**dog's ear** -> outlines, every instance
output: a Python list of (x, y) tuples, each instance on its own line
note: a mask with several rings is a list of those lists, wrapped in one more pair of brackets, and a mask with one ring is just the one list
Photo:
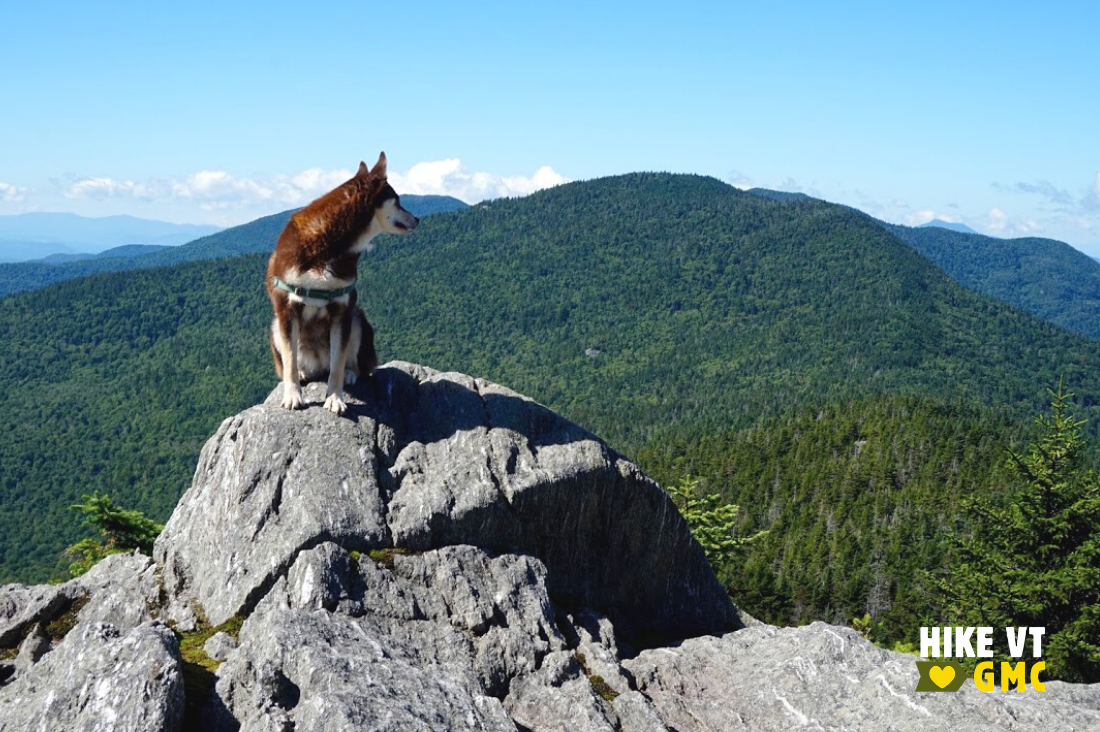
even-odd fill
[(357, 172), (355, 176), (366, 176), (369, 172), (367, 167), (364, 161), (361, 161)]
[(385, 153), (381, 151), (378, 161), (371, 170), (370, 175), (385, 178), (387, 174), (387, 161)]

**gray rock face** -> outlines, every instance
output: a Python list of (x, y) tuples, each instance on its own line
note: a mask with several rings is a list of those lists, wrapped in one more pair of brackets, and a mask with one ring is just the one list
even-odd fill
[(46, 730), (50, 732), (169, 731), (178, 729), (184, 702), (183, 682), (174, 636), (167, 627), (155, 623), (136, 627), (124, 633), (108, 623), (80, 623), (55, 649), (0, 691), (0, 732), (27, 732), (33, 730)]
[(0, 588), (0, 647), (9, 647), (15, 645), (38, 623), (52, 621), (69, 609), (74, 602), (85, 595), (81, 587), (73, 582), (65, 585), (55, 586), (51, 585), (27, 587), (20, 585), (10, 585)]
[(204, 645), (204, 652), (210, 658), (216, 661), (223, 661), (227, 659), (232, 651), (238, 647), (238, 643), (236, 639), (224, 632), (217, 632)]
[[(0, 732), (49, 731), (175, 732), (184, 727), (213, 732), (436, 732), (699, 732), (812, 729), (858, 732), (945, 730), (1100, 730), (1100, 687), (1049, 683), (1045, 692), (983, 694), (967, 683), (959, 693), (916, 694), (915, 658), (879, 650), (852, 631), (822, 624), (783, 630), (757, 623), (738, 630), (737, 616), (665, 493), (601, 442), (529, 400), (490, 383), (396, 363), (380, 370), (372, 391), (351, 391), (346, 419), (322, 410), (323, 384), (306, 388), (310, 409), (291, 413), (278, 407), (278, 396), (225, 422), (204, 449), (196, 478), (156, 545), (155, 561), (139, 555), (113, 555), (82, 578), (57, 586), (0, 588)], [(222, 662), (215, 676), (181, 662), (176, 637), (160, 619), (184, 629), (246, 615), (237, 639), (222, 631), (205, 640), (206, 660)], [(693, 636), (685, 641), (635, 652), (653, 638)]]
[(70, 583), (80, 588), (88, 600), (79, 613), (79, 619), (84, 622), (97, 621), (111, 624), (120, 631), (125, 631), (161, 617), (161, 589), (158, 577), (158, 570), (151, 558), (137, 553), (111, 555), (96, 565), (84, 575)]
[(675, 647), (649, 650), (623, 663), (666, 726), (682, 731), (723, 732), (734, 730), (783, 731), (802, 728), (870, 732), (893, 730), (937, 732), (958, 729), (979, 732), (1006, 730), (1061, 732), (1100, 729), (1100, 685), (1082, 686), (1050, 681), (1044, 691), (982, 693), (969, 681), (956, 693), (914, 693), (918, 678), (914, 657), (876, 648), (852, 630), (815, 623), (809, 626), (783, 629), (763, 625), (720, 636), (690, 639)]
[[(182, 499), (156, 546), (155, 558), (163, 567), (172, 620), (189, 624), (196, 602), (214, 625), (252, 609), (302, 552), (329, 541), (355, 551), (394, 546), (417, 550), (463, 544), (536, 556), (546, 568), (549, 591), (559, 602), (598, 609), (630, 636), (681, 637), (739, 627), (736, 611), (713, 576), (700, 549), (664, 491), (594, 437), (536, 403), (498, 385), (459, 374), (444, 374), (410, 364), (394, 363), (379, 369), (370, 393), (352, 391), (348, 418), (338, 419), (318, 407), (291, 413), (279, 407), (279, 389), (263, 404), (226, 421), (204, 448), (192, 487)], [(322, 402), (324, 384), (312, 384), (305, 393), (308, 403)]]
[(546, 572), (535, 559), (510, 555), (494, 557), (475, 547), (450, 547), (416, 556), (396, 556), (387, 568), (365, 558), (361, 564), (351, 563), (336, 545), (326, 544), (301, 554), (286, 579), (280, 580), (242, 627), (239, 649), (219, 671), (218, 694), (243, 731), (292, 728), (297, 731), (450, 729), (455, 730), (516, 730), (501, 701), (513, 676), (534, 671), (549, 651), (566, 647), (554, 624), (553, 610), (542, 581)]
[(111, 625), (116, 631), (124, 632), (155, 619), (160, 601), (160, 589), (155, 566), (150, 558), (139, 555), (118, 554), (107, 557), (84, 576), (63, 584), (34, 586), (11, 585), (0, 588), (0, 651), (18, 649), (15, 657), (7, 662), (0, 661), (0, 688), (29, 670), (53, 649), (57, 636), (77, 623), (101, 622)]

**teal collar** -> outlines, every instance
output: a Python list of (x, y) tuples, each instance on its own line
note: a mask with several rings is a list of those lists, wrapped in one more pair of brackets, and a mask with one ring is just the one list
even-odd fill
[(295, 295), (305, 298), (325, 300), (332, 300), (350, 293), (356, 289), (356, 283), (337, 289), (312, 289), (291, 285), (274, 276), (273, 281), (274, 287)]

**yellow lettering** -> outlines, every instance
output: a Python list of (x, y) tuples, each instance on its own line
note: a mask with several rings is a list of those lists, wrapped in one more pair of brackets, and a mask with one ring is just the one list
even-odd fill
[(1030, 681), (1031, 679), (1031, 685), (1035, 690), (1040, 692), (1045, 691), (1045, 684), (1040, 681), (1038, 677), (1039, 671), (1045, 670), (1045, 662), (1040, 661), (1033, 664), (1031, 668)]
[(1001, 691), (1007, 691), (1013, 682), (1015, 682), (1017, 691), (1025, 691), (1026, 667), (1026, 663), (1021, 661), (1013, 667), (1007, 662), (1001, 662)]
[(978, 664), (975, 669), (974, 680), (976, 686), (980, 691), (987, 692), (992, 692), (995, 688), (993, 672), (992, 671), (994, 665), (992, 661), (986, 661)]

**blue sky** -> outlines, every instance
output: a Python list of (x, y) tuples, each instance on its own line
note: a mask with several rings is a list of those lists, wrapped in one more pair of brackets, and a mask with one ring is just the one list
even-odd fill
[(1100, 255), (1100, 60), (1097, 56), (1100, 4), (1088, 2), (744, 3), (555, 2), (551, 3), (182, 3), (9, 3), (0, 14), (0, 214), (59, 209), (93, 216), (121, 213), (177, 221), (233, 224), (306, 202), (385, 148), (399, 192), (447, 192), (469, 200), (525, 192), (557, 182), (643, 170), (702, 173), (734, 183), (800, 191), (860, 208), (886, 220), (917, 224), (934, 215), (1001, 236), (1048, 235)]

